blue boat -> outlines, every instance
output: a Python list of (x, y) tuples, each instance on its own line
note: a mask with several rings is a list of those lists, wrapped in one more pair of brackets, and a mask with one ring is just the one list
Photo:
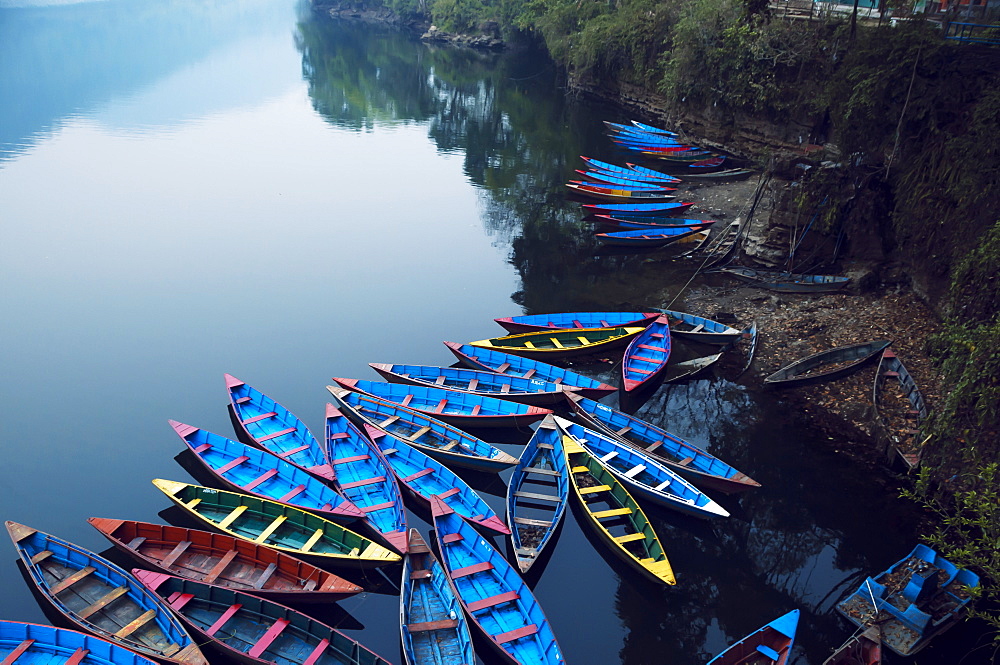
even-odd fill
[(956, 566), (933, 549), (924, 545), (917, 545), (909, 554), (875, 577), (868, 577), (860, 586), (837, 605), (837, 610), (852, 623), (863, 628), (873, 624), (880, 625), (882, 644), (901, 656), (912, 656), (925, 647), (932, 638), (949, 628), (966, 614), (972, 595), (969, 590), (980, 586), (979, 576), (972, 572)]
[(410, 493), (413, 497), (430, 508), (432, 497), (439, 497), (464, 518), (477, 525), (506, 536), (510, 531), (489, 505), (464, 481), (444, 465), (381, 429), (365, 424), (363, 429), (374, 447), (386, 460), (396, 478)]
[(343, 388), (396, 403), (448, 423), (461, 427), (527, 427), (543, 418), (551, 410), (535, 406), (433, 386), (393, 383), (333, 377), (334, 381)]
[(404, 657), (407, 665), (472, 665), (476, 660), (467, 619), (450, 580), (439, 562), (416, 529), (410, 529), (408, 551), (404, 562), (400, 586), (400, 629)]
[(591, 328), (625, 326), (647, 326), (657, 318), (658, 313), (640, 312), (617, 312), (596, 311), (592, 312), (575, 312), (522, 315), (493, 319), (502, 327), (512, 333), (530, 332), (538, 330), (553, 329)]
[(141, 569), (134, 569), (133, 573), (149, 590), (155, 593), (189, 624), (194, 632), (230, 659), (246, 665), (391, 665), (387, 661), (346, 635), (307, 615), (284, 605), (232, 589), (205, 584), (192, 580)]
[(323, 454), (322, 447), (303, 422), (269, 397), (227, 373), (225, 379), (231, 402), (230, 414), (239, 437), (247, 443), (260, 447), (305, 470), (326, 480), (333, 480), (334, 474)]
[(575, 388), (573, 392), (583, 396), (597, 398), (615, 392), (618, 388), (560, 367), (537, 360), (480, 347), (446, 341), (445, 344), (463, 365), (476, 369), (490, 371), (506, 376), (515, 376), (545, 381)]
[(622, 215), (663, 217), (676, 215), (684, 212), (695, 204), (691, 202), (670, 202), (666, 203), (605, 203), (583, 204), (582, 206), (587, 213), (596, 214)]
[(622, 217), (616, 217), (602, 214), (590, 216), (592, 221), (599, 224), (615, 227), (621, 230), (639, 230), (656, 231), (665, 229), (684, 228), (700, 225), (704, 227), (708, 227), (714, 224), (715, 220), (706, 220), (694, 218), (687, 218), (665, 217), (661, 218), (653, 217), (638, 217), (634, 218)]
[(198, 646), (171, 611), (127, 572), (109, 561), (90, 551), (51, 535), (12, 521), (6, 521), (6, 527), (29, 576), (41, 594), (69, 621), (82, 630), (147, 657), (163, 662), (190, 665), (209, 665)]
[(728, 517), (729, 513), (709, 497), (651, 456), (647, 455), (635, 448), (596, 431), (556, 416), (555, 421), (563, 434), (573, 439), (599, 461), (634, 495), (668, 508), (699, 518)]
[(340, 409), (359, 426), (367, 423), (385, 431), (443, 462), (487, 472), (497, 472), (516, 464), (517, 459), (490, 444), (451, 425), (401, 405), (375, 397), (355, 392), (336, 386), (326, 386)]
[(600, 181), (588, 179), (568, 181), (567, 185), (575, 185), (599, 191), (599, 193), (621, 191), (646, 193), (663, 195), (672, 194), (678, 190), (667, 185), (674, 183), (657, 183), (645, 181), (629, 180), (618, 178), (613, 182)]
[(433, 366), (369, 363), (372, 368), (390, 382), (433, 387), (441, 387), (453, 391), (465, 392), (474, 395), (488, 396), (528, 404), (544, 404), (563, 403), (562, 393), (577, 389), (571, 386), (533, 378), (498, 374), (494, 372), (461, 368)]
[(648, 169), (644, 167), (634, 168), (630, 165), (622, 166), (582, 156), (580, 157), (592, 168), (600, 170), (613, 175), (618, 175), (624, 177), (634, 177), (638, 174), (642, 179), (655, 182), (659, 181), (670, 182), (676, 182), (678, 179), (672, 175)]
[(627, 162), (625, 167), (620, 167), (625, 169), (626, 176), (636, 176), (647, 179), (659, 180), (666, 178), (673, 178), (674, 176), (643, 166)]
[(663, 309), (657, 310), (668, 316), (671, 332), (674, 336), (708, 344), (729, 344), (740, 339), (742, 331), (719, 322), (703, 317), (679, 311)]
[(568, 500), (569, 477), (562, 446), (561, 435), (553, 416), (547, 416), (539, 425), (526, 446), (509, 480), (507, 495), (507, 522), (511, 532), (511, 538), (516, 561), (522, 574), (527, 573), (533, 564), (538, 561), (555, 534), (563, 518)]
[(433, 521), (441, 554), (441, 561), (455, 587), (457, 595), (471, 619), (484, 633), (495, 648), (508, 662), (518, 665), (557, 665), (565, 662), (548, 621), (530, 589), (517, 572), (489, 542), (483, 538), (443, 501), (435, 496), (432, 500)]
[(230, 490), (249, 494), (285, 505), (309, 511), (326, 518), (343, 523), (364, 517), (363, 513), (353, 504), (317, 478), (271, 453), (180, 422), (169, 420), (173, 429), (206, 468)]
[(767, 663), (767, 665), (786, 665), (790, 662), (800, 611), (793, 610), (743, 638), (709, 661), (708, 665), (748, 665), (752, 663)]
[(155, 661), (105, 640), (77, 631), (39, 624), (0, 620), (0, 662), (10, 665), (83, 665), (157, 665)]
[(595, 238), (602, 244), (610, 246), (640, 248), (650, 248), (663, 247), (675, 242), (702, 232), (709, 227), (710, 223), (704, 224), (663, 226), (656, 228), (645, 228), (595, 234)]
[(661, 134), (667, 136), (677, 136), (679, 135), (675, 132), (645, 124), (635, 120), (630, 120), (631, 124), (639, 130), (654, 134)]
[(709, 453), (641, 419), (590, 399), (570, 394), (567, 399), (575, 415), (592, 428), (655, 457), (659, 461), (703, 489), (731, 494), (742, 492), (760, 486), (756, 481)]
[(372, 449), (366, 435), (360, 430), (332, 404), (327, 404), (325, 422), (325, 452), (336, 475), (335, 485), (339, 491), (364, 513), (366, 523), (392, 547), (403, 554), (407, 551), (407, 519), (402, 497), (389, 465), (380, 452)]
[(610, 185), (641, 186), (657, 188), (674, 184), (681, 181), (675, 177), (671, 180), (646, 180), (637, 174), (631, 177), (624, 175), (617, 175), (611, 172), (600, 169), (592, 168), (586, 170), (578, 169), (574, 171), (588, 181)]
[(628, 392), (636, 390), (643, 386), (650, 385), (666, 370), (671, 351), (671, 332), (666, 315), (661, 315), (641, 333), (632, 340), (627, 348), (622, 360), (623, 389)]
[(799, 274), (781, 270), (774, 270), (756, 269), (739, 266), (718, 268), (718, 271), (727, 274), (747, 283), (777, 292), (790, 293), (823, 293), (836, 292), (845, 288), (850, 281), (849, 277), (830, 275)]

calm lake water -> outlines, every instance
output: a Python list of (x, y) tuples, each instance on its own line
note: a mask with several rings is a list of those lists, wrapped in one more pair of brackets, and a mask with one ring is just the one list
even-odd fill
[[(85, 521), (90, 516), (159, 521), (174, 519), (152, 478), (190, 480), (170, 418), (232, 437), (222, 374), (230, 372), (270, 395), (320, 432), (330, 376), (378, 379), (367, 363), (451, 364), (443, 340), (466, 341), (502, 334), (491, 318), (522, 313), (641, 307), (655, 287), (684, 284), (691, 269), (635, 257), (595, 255), (590, 228), (562, 188), (584, 154), (613, 159), (600, 120), (625, 120), (614, 111), (564, 99), (551, 64), (539, 53), (495, 55), (429, 47), (394, 31), (318, 19), (305, 6), (277, 0), (113, 0), (44, 6), (0, 0), (0, 284), (3, 404), (0, 515), (102, 552), (107, 544)], [(701, 664), (728, 644), (790, 609), (802, 609), (795, 663), (817, 665), (851, 633), (832, 608), (848, 589), (908, 552), (914, 543), (912, 512), (870, 474), (833, 454), (830, 445), (789, 417), (788, 409), (720, 372), (716, 377), (660, 388), (637, 413), (716, 453), (763, 484), (761, 490), (723, 502), (733, 517), (706, 523), (650, 509), (680, 583), (674, 588), (651, 588), (605, 553), (570, 513), (536, 589), (569, 663)], [(399, 663), (397, 598), (384, 586), (324, 610), (321, 615), (387, 658)], [(0, 618), (47, 622), (8, 549), (0, 561)], [(939, 639), (914, 662), (953, 665), (978, 633), (962, 627)], [(502, 513), (506, 474), (468, 479)], [(523, 432), (507, 436), (502, 447), (517, 455)], [(583, 368), (615, 382), (611, 364)], [(427, 533), (426, 515), (415, 514), (411, 523)]]

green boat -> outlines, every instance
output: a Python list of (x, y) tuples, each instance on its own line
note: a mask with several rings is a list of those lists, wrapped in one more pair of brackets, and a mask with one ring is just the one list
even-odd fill
[(153, 483), (180, 507), (214, 529), (245, 540), (269, 546), (293, 555), (331, 564), (355, 567), (374, 567), (401, 561), (399, 555), (348, 529), (320, 517), (299, 509), (256, 497), (169, 480), (153, 479)]

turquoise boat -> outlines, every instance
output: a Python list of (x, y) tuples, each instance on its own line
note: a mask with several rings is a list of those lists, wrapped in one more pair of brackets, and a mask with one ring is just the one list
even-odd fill
[(157, 665), (155, 661), (108, 641), (77, 631), (39, 624), (0, 620), (0, 662), (10, 665), (83, 665)]
[(327, 404), (324, 442), (326, 454), (336, 475), (335, 485), (339, 491), (364, 513), (366, 523), (393, 548), (402, 553), (406, 553), (407, 541), (407, 517), (401, 494), (388, 463), (378, 450), (372, 448), (366, 435), (361, 431), (334, 405)]
[(314, 476), (270, 453), (195, 427), (171, 420), (173, 429), (204, 466), (229, 489), (245, 493), (311, 512), (331, 520), (346, 523), (364, 517), (364, 513), (353, 504)]
[(548, 621), (530, 589), (517, 572), (499, 552), (443, 501), (436, 497), (432, 499), (433, 522), (441, 552), (441, 562), (454, 585), (458, 597), (471, 619), (483, 632), (497, 652), (510, 663), (517, 665), (561, 665), (565, 662)]
[(274, 400), (229, 374), (225, 374), (226, 386), (231, 400), (230, 415), (238, 435), (244, 442), (262, 448), (303, 469), (326, 480), (333, 480), (334, 475), (319, 443), (303, 422)]

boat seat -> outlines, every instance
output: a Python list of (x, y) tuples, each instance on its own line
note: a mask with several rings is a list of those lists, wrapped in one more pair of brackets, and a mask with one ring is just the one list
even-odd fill
[(265, 542), (278, 528), (283, 522), (287, 520), (287, 515), (280, 515), (272, 521), (254, 540), (254, 542), (261, 544)]
[(456, 569), (451, 572), (451, 578), (455, 579), (491, 570), (495, 567), (490, 562), (481, 562)]
[(531, 368), (533, 369), (530, 369), (522, 375), (522, 378), (529, 379), (536, 373), (536, 368)]
[(157, 613), (157, 609), (150, 609), (135, 619), (124, 626), (114, 634), (114, 637), (122, 639), (127, 637), (156, 617)]
[(631, 426), (626, 426), (616, 431), (616, 435), (623, 436), (632, 430)]
[(552, 476), (559, 477), (557, 476), (563, 475), (558, 471), (533, 467), (526, 467), (522, 470), (526, 473), (531, 473)]
[(342, 439), (349, 438), (350, 435), (346, 432), (331, 432), (326, 438), (333, 440), (338, 440)]
[(387, 418), (379, 423), (379, 427), (384, 429), (393, 423), (401, 417), (397, 415), (394, 415)]
[(532, 635), (538, 632), (537, 625), (531, 624), (517, 629), (493, 636), (498, 643), (502, 644)]
[(551, 527), (553, 523), (550, 521), (540, 520), (527, 518), (517, 517), (513, 517), (512, 520), (514, 523), (528, 526)]
[(578, 489), (579, 494), (583, 495), (587, 495), (601, 492), (610, 491), (611, 487), (607, 485), (597, 485), (599, 486), (586, 487), (582, 487)]
[(228, 515), (217, 524), (218, 528), (222, 529), (226, 529), (248, 509), (248, 506), (244, 505), (239, 505)]
[(424, 435), (432, 430), (432, 427), (428, 426), (424, 426), (419, 429), (407, 438), (412, 441), (414, 441), (418, 439)]
[(298, 485), (292, 489), (276, 501), (280, 502), (285, 503), (296, 497), (306, 489), (306, 485)]
[(886, 371), (882, 373), (882, 376), (891, 377), (898, 377), (899, 373), (895, 371)]
[(502, 374), (506, 372), (511, 366), (510, 362), (505, 362), (498, 366), (495, 370), (496, 373)]
[(664, 347), (653, 346), (644, 344), (640, 344), (636, 346), (638, 348), (655, 351), (660, 352), (664, 352), (668, 349)]
[(86, 619), (103, 609), (115, 600), (124, 595), (128, 592), (128, 586), (122, 586), (113, 589), (87, 607), (80, 611), (75, 613), (79, 619)]
[(689, 331), (687, 332), (696, 333), (702, 331), (705, 327), (703, 323), (700, 323), (693, 328)]
[(577, 336), (577, 338), (581, 343), (581, 345), (586, 346), (590, 344), (590, 342), (586, 337), (582, 336)]
[(35, 643), (35, 639), (29, 639), (23, 641), (8, 654), (2, 661), (2, 665), (11, 665)]
[(650, 337), (656, 339), (662, 339), (665, 337), (664, 334), (660, 333), (652, 333), (651, 332)]
[(340, 486), (341, 490), (364, 486), (372, 484), (384, 482), (387, 478), (384, 476), (377, 476), (341, 484)]
[(212, 568), (210, 571), (201, 581), (206, 584), (212, 584), (218, 579), (228, 566), (236, 557), (238, 553), (235, 549), (227, 551)]
[(265, 482), (278, 474), (278, 468), (271, 468), (249, 483), (243, 486), (246, 491), (253, 490)]
[(688, 466), (694, 459), (693, 455), (692, 457), (687, 457), (677, 462), (678, 465), (683, 466)]
[(476, 391), (479, 381), (478, 377), (474, 377), (474, 378), (470, 380), (465, 390), (472, 391)]
[(327, 639), (322, 639), (313, 650), (311, 654), (303, 661), (302, 665), (315, 665), (323, 654), (324, 654), (330, 643)]
[(237, 404), (241, 404), (246, 403), (252, 401), (252, 397), (250, 396), (244, 396), (239, 398), (235, 399), (235, 403)]
[(80, 648), (76, 649), (72, 655), (65, 661), (64, 665), (79, 665), (87, 656), (91, 651), (80, 646)]
[(276, 454), (283, 459), (286, 459), (291, 456), (298, 453), (308, 449), (311, 447), (308, 443), (303, 445), (286, 451), (275, 453)]
[(324, 534), (324, 530), (322, 528), (318, 528), (310, 537), (306, 542), (301, 548), (301, 552), (305, 553), (309, 552), (314, 545), (322, 538)]
[(259, 443), (283, 436), (296, 431), (296, 427), (291, 427), (267, 435), (263, 437), (258, 438), (257, 440)]
[(245, 462), (249, 461), (249, 457), (244, 455), (236, 458), (232, 460), (226, 464), (218, 468), (216, 471), (219, 475), (222, 475)]
[(594, 518), (599, 519), (627, 515), (633, 512), (632, 508), (626, 507), (610, 509), (607, 510), (594, 512), (590, 513)]
[(445, 445), (440, 447), (439, 450), (444, 451), (449, 451), (456, 447), (460, 445), (460, 441), (456, 440), (453, 440)]
[(407, 483), (422, 477), (435, 473), (435, 469), (430, 467), (426, 467), (416, 472), (402, 479)]
[(271, 562), (265, 569), (257, 580), (253, 584), (253, 588), (259, 590), (263, 589), (266, 584), (273, 575), (277, 567), (277, 563)]
[(672, 481), (669, 478), (658, 485), (653, 489), (656, 491), (661, 491), (669, 487)]
[(427, 579), (431, 578), (433, 574), (430, 570), (424, 569), (410, 571), (409, 580), (416, 580)]
[(242, 421), (242, 424), (245, 425), (251, 424), (277, 415), (277, 413), (272, 411), (273, 412), (264, 413)]
[(404, 398), (401, 403), (402, 406), (407, 406), (411, 403), (413, 398), (413, 394), (412, 393), (408, 393)]
[(187, 508), (192, 509), (197, 506), (201, 502), (201, 498), (195, 498), (190, 501), (184, 504)]
[(645, 465), (640, 464), (640, 465), (635, 466), (623, 473), (624, 476), (631, 479), (633, 478), (646, 469)]
[(646, 452), (651, 452), (655, 450), (664, 444), (664, 441), (661, 439), (655, 441), (646, 447), (645, 448)]
[(450, 497), (461, 492), (460, 488), (454, 487), (444, 492), (435, 495), (442, 499)]
[(537, 447), (541, 449), (554, 450), (554, 446), (552, 444), (546, 443), (539, 443), (538, 442)]
[(448, 399), (446, 398), (439, 401), (439, 402), (433, 410), (434, 413), (439, 414), (443, 413), (444, 409), (448, 406)]
[(220, 630), (228, 620), (242, 608), (242, 604), (237, 603), (232, 605), (226, 609), (210, 627), (205, 631), (207, 635), (212, 636)]
[(440, 375), (435, 379), (434, 383), (437, 387), (438, 386), (444, 385), (446, 378), (444, 375)]
[(755, 650), (763, 655), (773, 661), (778, 661), (780, 657), (779, 653), (773, 649), (765, 645), (757, 645)]
[(369, 506), (357, 506), (361, 511), (367, 514), (392, 507), (396, 505), (396, 501), (391, 501)]
[[(286, 619), (278, 619), (251, 648), (247, 654), (253, 658), (259, 658), (291, 622)], [(268, 661), (274, 659), (264, 659)]]
[(534, 349), (536, 348), (534, 344), (529, 340), (525, 340), (523, 343), (525, 348), (530, 349)]
[(32, 564), (36, 564), (49, 557), (53, 555), (53, 552), (48, 550), (44, 550), (39, 552), (32, 556), (30, 560)]
[(64, 578), (50, 588), (49, 593), (54, 596), (64, 590), (75, 584), (92, 573), (95, 572), (96, 568), (89, 566), (87, 566)]
[(550, 339), (553, 344), (556, 348), (565, 348), (563, 344), (559, 341), (559, 339), (555, 337), (551, 337)]
[(126, 546), (130, 549), (136, 549), (144, 543), (146, 539), (145, 537), (136, 537), (131, 540)]
[(613, 450), (599, 458), (602, 462), (606, 462), (611, 460), (619, 454), (617, 450)]
[(443, 543), (448, 544), (465, 540), (461, 533), (451, 533), (444, 535), (441, 539)]
[(503, 593), (479, 600), (471, 602), (467, 604), (468, 610), (471, 612), (496, 606), (504, 603), (517, 601), (520, 597), (516, 590)]
[(630, 355), (629, 358), (631, 360), (636, 360), (645, 362), (656, 363), (660, 362), (658, 359), (650, 358), (638, 355)]
[(212, 444), (207, 442), (193, 448), (193, 450), (196, 454), (200, 454), (209, 450), (212, 448)]
[(615, 541), (621, 544), (632, 542), (645, 539), (645, 535), (642, 533), (632, 533), (613, 538)]
[(388, 448), (390, 449), (383, 450), (381, 451), (384, 456), (387, 456), (398, 452), (398, 449), (394, 448)]
[(562, 501), (560, 497), (553, 495), (542, 494), (520, 491), (514, 492), (514, 496), (519, 498), (532, 499), (547, 501), (558, 503)]

